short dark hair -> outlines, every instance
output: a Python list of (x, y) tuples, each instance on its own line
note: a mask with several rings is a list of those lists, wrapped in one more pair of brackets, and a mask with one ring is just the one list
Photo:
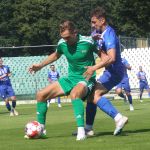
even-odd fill
[(69, 30), (70, 33), (71, 31), (71, 33), (75, 31), (77, 31), (73, 22), (68, 20), (64, 20), (66, 21), (62, 21), (60, 24), (60, 33), (64, 32), (65, 30)]
[(95, 9), (91, 11), (91, 17), (95, 16), (95, 17), (99, 18), (98, 19), (102, 17), (106, 18), (106, 12), (104, 8), (102, 7), (96, 7)]
[(50, 67), (54, 67), (53, 63), (51, 66), (50, 64)]

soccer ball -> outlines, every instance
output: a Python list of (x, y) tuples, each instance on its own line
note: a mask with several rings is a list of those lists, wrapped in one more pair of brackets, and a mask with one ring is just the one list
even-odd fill
[(28, 122), (25, 127), (25, 134), (30, 138), (34, 138), (32, 139), (36, 138), (39, 138), (43, 132), (43, 128), (39, 122), (35, 121), (30, 121), (32, 122)]

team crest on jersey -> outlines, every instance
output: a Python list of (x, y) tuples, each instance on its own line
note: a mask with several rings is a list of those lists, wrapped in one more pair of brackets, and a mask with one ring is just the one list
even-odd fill
[(82, 53), (86, 53), (86, 50), (81, 50)]

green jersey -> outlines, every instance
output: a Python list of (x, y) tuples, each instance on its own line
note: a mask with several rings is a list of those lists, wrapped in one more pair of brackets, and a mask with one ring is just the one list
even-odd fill
[[(56, 51), (60, 54), (64, 54), (66, 56), (68, 63), (68, 76), (70, 77), (83, 78), (83, 74), (86, 70), (85, 66), (91, 66), (95, 65), (94, 52), (97, 53), (97, 49), (96, 45), (94, 41), (91, 36), (86, 36), (78, 35), (78, 40), (76, 44), (71, 46), (66, 43), (64, 39), (60, 39), (60, 41), (58, 43)], [(95, 78), (96, 74), (94, 73), (92, 77), (93, 78)]]

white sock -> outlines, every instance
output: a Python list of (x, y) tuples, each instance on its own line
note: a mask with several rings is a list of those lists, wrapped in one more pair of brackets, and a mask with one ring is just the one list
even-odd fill
[(78, 133), (77, 131), (78, 135), (78, 136), (82, 136), (85, 135), (85, 131), (84, 127), (78, 127)]
[(45, 125), (43, 124), (41, 124), (41, 126), (44, 130), (45, 129)]
[(123, 117), (122, 114), (118, 113), (115, 117), (114, 119), (116, 123), (117, 122)]

